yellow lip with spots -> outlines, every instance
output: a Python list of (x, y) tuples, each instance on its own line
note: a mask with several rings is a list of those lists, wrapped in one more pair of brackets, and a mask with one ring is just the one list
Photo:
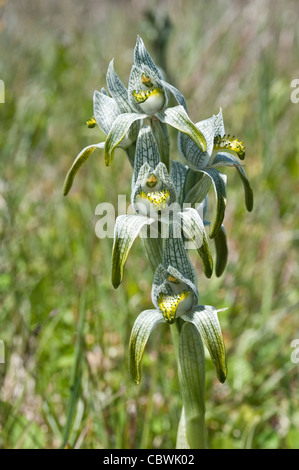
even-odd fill
[(193, 294), (189, 291), (182, 291), (181, 293), (177, 294), (168, 295), (164, 294), (160, 294), (159, 298), (158, 299), (158, 304), (162, 312), (165, 319), (168, 323), (173, 323), (175, 319), (178, 308), (180, 303), (192, 295)]
[(214, 140), (214, 149), (217, 150), (221, 150), (228, 149), (236, 152), (239, 158), (242, 160), (245, 158), (245, 147), (242, 141), (241, 141), (233, 136), (227, 134), (222, 137), (216, 137)]
[(142, 199), (146, 199), (151, 203), (152, 203), (156, 211), (157, 210), (164, 210), (169, 200), (170, 196), (170, 194), (168, 190), (163, 190), (165, 191), (161, 191), (147, 192), (141, 191), (139, 195)]
[(142, 90), (138, 92), (134, 90), (132, 94), (135, 100), (140, 106), (143, 111), (148, 114), (154, 114), (162, 109), (165, 101), (164, 93), (161, 89), (157, 87), (152, 88), (147, 90)]

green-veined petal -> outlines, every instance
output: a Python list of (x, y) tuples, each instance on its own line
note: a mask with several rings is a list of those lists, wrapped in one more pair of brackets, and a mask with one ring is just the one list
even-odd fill
[(245, 202), (247, 210), (251, 212), (253, 208), (253, 192), (248, 179), (245, 171), (243, 167), (235, 156), (225, 152), (223, 153), (218, 153), (215, 157), (212, 164), (213, 167), (230, 166), (234, 166), (238, 172), (243, 184), (245, 196)]
[(104, 142), (88, 146), (83, 149), (76, 158), (72, 165), (72, 166), (66, 176), (63, 188), (63, 195), (66, 196), (69, 192), (72, 186), (73, 182), (74, 179), (77, 172), (82, 165), (88, 158), (93, 152), (96, 148), (104, 148)]
[[(224, 225), (222, 225), (219, 230), (214, 239), (216, 254), (216, 260), (215, 273), (217, 277), (220, 277), (223, 273), (225, 269), (227, 263), (228, 255), (228, 250), (226, 237), (226, 233)], [(205, 225), (209, 225), (209, 222), (204, 221)]]
[(182, 315), (182, 318), (186, 321), (192, 322), (198, 330), (208, 349), (212, 360), (216, 369), (217, 377), (222, 384), (225, 380), (227, 375), (226, 357), (226, 353), (220, 325), (218, 318), (217, 311), (213, 306), (198, 306), (195, 311)]
[(173, 181), (175, 188), (177, 196), (177, 202), (181, 205), (183, 204), (184, 200), (184, 196), (185, 184), (188, 171), (188, 167), (178, 161), (171, 161), (171, 177)]
[(106, 78), (107, 84), (108, 89), (111, 95), (119, 106), (121, 113), (128, 113), (132, 111), (132, 110), (128, 102), (128, 91), (116, 73), (114, 69), (114, 59), (112, 59), (108, 67)]
[(141, 365), (142, 360), (145, 348), (149, 337), (154, 328), (160, 323), (164, 323), (165, 321), (161, 313), (157, 310), (145, 310), (138, 316), (134, 324), (131, 334), (129, 345), (129, 369), (132, 377), (134, 381), (138, 384), (140, 383), (142, 374)]
[(169, 108), (155, 114), (158, 119), (163, 122), (170, 125), (180, 131), (188, 135), (204, 153), (207, 148), (207, 144), (205, 139), (202, 133), (195, 125), (190, 119), (183, 106), (180, 105), (175, 107)]
[(188, 208), (181, 212), (180, 214), (182, 222), (182, 227), (185, 233), (190, 240), (194, 243), (197, 250), (201, 258), (203, 265), (205, 275), (209, 278), (211, 277), (213, 269), (213, 262), (208, 242), (205, 231), (203, 222), (196, 209), (192, 208)]
[(216, 168), (207, 168), (201, 171), (210, 178), (213, 184), (215, 192), (215, 196), (216, 202), (212, 221), (211, 222), (210, 230), (209, 234), (210, 238), (214, 238), (220, 229), (224, 218), (226, 205), (226, 184), (227, 176), (219, 172)]
[(129, 252), (134, 241), (138, 235), (142, 227), (147, 224), (148, 225), (152, 223), (154, 219), (136, 215), (122, 215), (118, 217), (117, 216), (114, 233), (114, 241), (112, 255), (112, 283), (115, 289), (117, 288), (122, 281), (124, 268)]
[(133, 188), (136, 183), (141, 167), (146, 163), (154, 170), (160, 162), (160, 157), (157, 143), (154, 137), (152, 130), (150, 126), (145, 126), (140, 129), (137, 140), (136, 145), (135, 159), (134, 166), (134, 176), (132, 184)]
[(146, 118), (147, 114), (129, 113), (125, 113), (118, 116), (115, 120), (105, 142), (105, 163), (108, 167), (112, 163), (115, 149), (120, 143), (124, 138), (129, 130), (131, 125), (137, 120), (140, 120)]
[(107, 135), (109, 132), (114, 122), (121, 112), (115, 100), (106, 93), (100, 92), (96, 90), (93, 96), (93, 109), (95, 118), (100, 129)]
[(153, 74), (154, 78), (158, 78), (162, 81), (163, 77), (160, 71), (154, 62), (152, 58), (145, 47), (144, 43), (141, 37), (138, 34), (136, 44), (134, 50), (134, 62), (136, 66), (142, 69), (142, 68), (147, 67), (152, 74)]

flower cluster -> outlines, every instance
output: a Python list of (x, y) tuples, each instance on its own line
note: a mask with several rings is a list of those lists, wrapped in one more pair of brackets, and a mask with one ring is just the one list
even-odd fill
[[(106, 78), (108, 92), (105, 88), (94, 92), (94, 117), (88, 123), (89, 128), (97, 125), (107, 136), (105, 141), (86, 147), (79, 153), (67, 175), (64, 186), (64, 195), (69, 192), (78, 169), (97, 148), (104, 149), (105, 165), (112, 164), (115, 148), (120, 147), (126, 152), (133, 169), (131, 200), (135, 214), (119, 216), (116, 221), (112, 257), (112, 283), (115, 289), (122, 283), (125, 265), (132, 245), (137, 236), (142, 238), (147, 256), (153, 271), (152, 301), (155, 308), (141, 313), (136, 320), (132, 330), (130, 342), (130, 371), (137, 384), (141, 378), (141, 360), (149, 335), (158, 323), (188, 322), (193, 325), (208, 348), (220, 381), (224, 382), (227, 373), (225, 351), (217, 310), (213, 307), (200, 305), (196, 273), (189, 257), (185, 242), (193, 242), (201, 259), (204, 274), (210, 278), (214, 269), (208, 238), (214, 239), (216, 258), (215, 272), (218, 277), (223, 273), (227, 260), (227, 247), (225, 230), (223, 224), (226, 205), (226, 176), (219, 171), (219, 167), (232, 166), (236, 168), (244, 187), (246, 208), (251, 211), (253, 207), (253, 194), (241, 161), (245, 156), (245, 148), (241, 141), (225, 133), (222, 111), (208, 119), (194, 123), (189, 117), (184, 97), (176, 88), (165, 81), (161, 72), (146, 49), (142, 40), (139, 36), (134, 51), (134, 63), (131, 70), (127, 89), (116, 73), (112, 60), (109, 65)], [(178, 150), (184, 163), (170, 159), (170, 148), (167, 125), (174, 127), (178, 132)], [(215, 201), (211, 221), (208, 221), (208, 193), (211, 185), (214, 189)], [(176, 100), (176, 106), (169, 107), (170, 100)]]

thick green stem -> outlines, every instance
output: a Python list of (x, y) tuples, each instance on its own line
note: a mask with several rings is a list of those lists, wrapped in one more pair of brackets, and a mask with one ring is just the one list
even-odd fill
[(177, 447), (205, 449), (206, 447), (205, 405), (205, 356), (202, 341), (200, 336), (193, 324), (182, 322), (179, 318), (171, 328), (176, 355), (178, 363), (178, 372), (183, 404), (183, 409), (178, 432)]

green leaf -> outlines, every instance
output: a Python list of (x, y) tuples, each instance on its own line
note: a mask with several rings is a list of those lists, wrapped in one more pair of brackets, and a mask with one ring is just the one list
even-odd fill
[(202, 133), (195, 125), (190, 119), (183, 106), (180, 105), (175, 107), (169, 108), (155, 114), (161, 122), (168, 124), (187, 135), (197, 144), (201, 151), (205, 152), (207, 148), (207, 144), (205, 139)]
[(63, 195), (66, 196), (69, 192), (72, 186), (73, 182), (74, 179), (77, 172), (82, 165), (94, 151), (97, 148), (104, 148), (104, 142), (100, 143), (88, 146), (83, 149), (76, 158), (71, 167), (65, 179), (63, 189)]
[(222, 384), (225, 380), (227, 375), (226, 356), (225, 348), (220, 325), (217, 314), (217, 310), (211, 306), (198, 306), (195, 311), (182, 315), (183, 319), (194, 324), (204, 341), (209, 351), (212, 360), (216, 369), (217, 377)]
[(138, 235), (142, 227), (147, 224), (150, 224), (155, 220), (144, 216), (134, 215), (120, 215), (116, 220), (114, 235), (114, 241), (112, 253), (112, 283), (115, 289), (117, 288), (122, 281), (124, 267), (128, 257), (129, 252), (134, 241)]
[(218, 153), (214, 159), (212, 165), (213, 167), (230, 166), (234, 166), (238, 172), (240, 177), (243, 184), (245, 196), (245, 204), (248, 211), (251, 212), (253, 208), (253, 192), (251, 188), (250, 184), (245, 171), (243, 167), (235, 156), (225, 152), (223, 153)]
[(210, 278), (212, 274), (213, 268), (213, 263), (211, 253), (209, 247), (208, 241), (206, 235), (204, 225), (197, 211), (193, 208), (188, 208), (179, 214), (181, 218), (182, 222), (182, 227), (188, 238), (194, 243), (199, 254), (202, 260), (204, 270), (206, 277)]
[(187, 437), (187, 431), (186, 424), (185, 411), (183, 406), (182, 410), (177, 433), (176, 445), (176, 449), (190, 449), (189, 442), (188, 444)]
[(131, 125), (137, 120), (143, 119), (147, 116), (146, 114), (130, 113), (123, 113), (116, 118), (112, 126), (105, 142), (105, 163), (107, 167), (112, 164), (115, 149), (120, 143), (124, 138), (129, 130)]
[(141, 369), (141, 365), (144, 352), (148, 339), (151, 333), (154, 329), (159, 323), (166, 323), (161, 313), (157, 310), (145, 310), (138, 316), (135, 322), (131, 333), (129, 345), (129, 367), (130, 373), (134, 381), (138, 384), (140, 383), (142, 374)]
[(210, 178), (213, 184), (215, 192), (216, 202), (213, 217), (210, 228), (210, 232), (209, 234), (210, 238), (214, 238), (220, 229), (224, 218), (226, 205), (226, 184), (227, 176), (219, 172), (216, 168), (205, 168), (207, 169), (199, 170)]
[(183, 324), (180, 334), (178, 365), (178, 371), (180, 386), (185, 414), (186, 435), (188, 443), (191, 449), (198, 448), (206, 448), (205, 411), (205, 355), (201, 337), (197, 328), (192, 324), (187, 322)]

